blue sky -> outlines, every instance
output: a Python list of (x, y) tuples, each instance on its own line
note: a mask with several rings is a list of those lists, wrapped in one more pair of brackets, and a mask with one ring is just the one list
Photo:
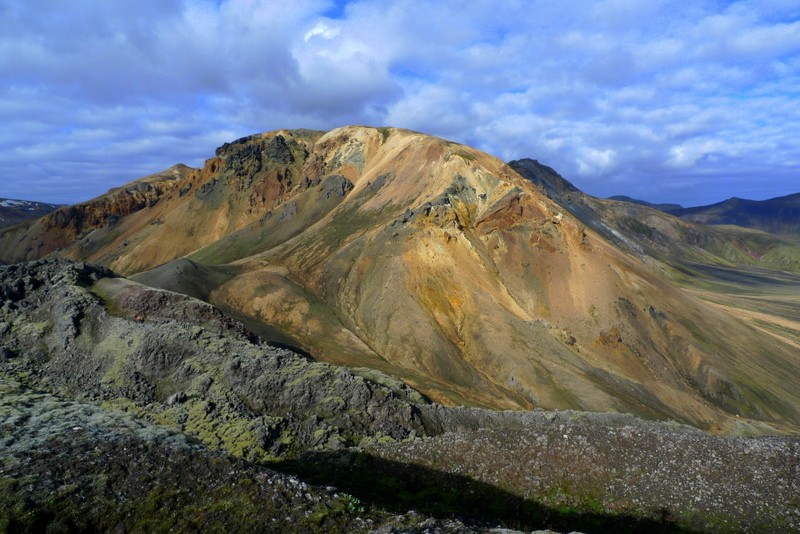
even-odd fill
[(388, 125), (408, 128), (476, 146), (506, 160), (531, 156), (551, 166), (582, 189), (597, 196), (626, 194), (652, 201), (701, 205), (733, 196), (760, 199), (800, 192), (800, 3), (795, 0), (739, 2), (644, 0), (574, 1), (383, 1), (161, 0), (129, 2), (100, 0), (0, 0), (0, 197), (69, 203), (83, 201), (121, 184), (181, 162), (198, 167), (224, 142), (252, 133), (283, 128), (328, 129), (348, 124)]

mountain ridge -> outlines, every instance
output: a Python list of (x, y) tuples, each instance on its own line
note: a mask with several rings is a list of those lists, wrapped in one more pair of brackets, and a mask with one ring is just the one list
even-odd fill
[(74, 205), (61, 207), (38, 219), (26, 221), (11, 228), (2, 229), (0, 235), (3, 245), (0, 249), (0, 260), (9, 263), (15, 261), (37, 259), (72, 246), (77, 242), (83, 240), (83, 250), (90, 249), (94, 246), (91, 239), (84, 239), (95, 231), (105, 229), (110, 233), (121, 218), (156, 204), (161, 196), (168, 191), (178, 180), (189, 172), (190, 168), (182, 164), (177, 164), (163, 171), (139, 179), (122, 186), (113, 188), (106, 193), (88, 201)]
[(728, 267), (745, 265), (796, 272), (800, 272), (799, 242), (791, 235), (774, 235), (742, 227), (710, 226), (676, 217), (654, 206), (622, 200), (596, 198), (579, 190), (553, 170), (533, 160), (510, 161), (510, 166), (534, 183), (542, 184), (547, 194), (586, 225), (620, 247), (643, 258), (648, 257), (656, 258), (671, 269), (675, 276), (681, 277), (680, 272), (693, 271), (693, 276), (701, 275), (690, 267), (694, 264), (715, 264)]
[(734, 197), (712, 204), (688, 207), (670, 203), (653, 203), (623, 195), (608, 196), (608, 200), (620, 201), (647, 206), (691, 222), (707, 225), (731, 225), (755, 229), (778, 235), (800, 235), (800, 192), (762, 200), (753, 200)]
[(760, 201), (751, 200), (734, 197), (715, 204), (687, 208), (666, 210), (671, 214), (686, 220), (707, 224), (723, 225), (727, 224), (753, 228), (780, 235), (800, 235), (800, 193), (796, 193)]
[(674, 203), (653, 203), (639, 199), (634, 198), (624, 195), (615, 195), (607, 198), (613, 200), (629, 202), (639, 204), (661, 210), (662, 211), (667, 211), (677, 209), (683, 209), (682, 205)]

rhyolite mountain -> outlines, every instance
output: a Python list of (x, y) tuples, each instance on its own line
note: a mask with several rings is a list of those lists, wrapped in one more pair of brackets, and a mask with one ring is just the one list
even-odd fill
[(3, 230), (2, 244), (0, 248), (0, 261), (8, 262), (43, 257), (52, 252), (59, 251), (76, 243), (98, 228), (114, 228), (121, 218), (155, 204), (165, 192), (192, 169), (184, 165), (178, 164), (164, 171), (140, 179), (121, 187), (112, 189), (107, 193), (87, 202), (71, 206), (63, 206), (43, 217)]
[(39, 218), (53, 211), (62, 205), (31, 201), (0, 198), (0, 228), (11, 226), (27, 220)]
[[(222, 146), (202, 169), (177, 168), (0, 233), (0, 261), (15, 262), (51, 254), (100, 263), (146, 284), (198, 297), (237, 317), (261, 337), (301, 349), (318, 360), (355, 367), (369, 367), (397, 377), (437, 402), (500, 408), (568, 408), (629, 413), (733, 432), (796, 428), (800, 421), (800, 367), (796, 347), (679, 288), (665, 276), (662, 261), (637, 243), (652, 227), (669, 237), (673, 226), (704, 237), (699, 227), (657, 211), (668, 222), (637, 222), (633, 238), (618, 229), (635, 222), (610, 211), (612, 221), (590, 225), (574, 215), (575, 207), (554, 200), (519, 169), (472, 148), (409, 131), (385, 128), (345, 127), (327, 132), (284, 130), (251, 136)], [(672, 245), (656, 235), (647, 237), (653, 248), (668, 252)], [(702, 256), (710, 253), (691, 242), (681, 249)]]

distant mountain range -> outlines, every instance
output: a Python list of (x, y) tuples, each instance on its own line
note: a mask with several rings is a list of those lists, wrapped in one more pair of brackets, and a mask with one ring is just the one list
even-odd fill
[(22, 200), (4, 199), (0, 197), (0, 228), (14, 225), (27, 220), (38, 218), (51, 212), (60, 207), (61, 205)]
[(608, 199), (639, 204), (661, 210), (686, 220), (701, 224), (716, 225), (733, 225), (748, 228), (752, 228), (779, 235), (800, 235), (800, 192), (790, 195), (759, 201), (743, 199), (734, 197), (724, 201), (710, 205), (686, 208), (677, 204), (655, 204), (622, 195), (613, 196)]
[[(621, 248), (643, 257), (658, 258), (662, 263), (674, 266), (680, 272), (692, 271), (687, 264), (712, 264), (733, 266), (748, 265), (763, 268), (800, 272), (800, 249), (795, 235), (779, 235), (753, 231), (747, 227), (717, 226), (695, 223), (682, 217), (674, 216), (643, 201), (602, 199), (585, 194), (552, 169), (530, 158), (508, 163), (512, 168), (542, 189), (546, 195), (563, 207), (584, 224)], [(772, 225), (778, 226), (778, 214)]]
[(757, 229), (780, 235), (800, 235), (800, 193), (760, 201), (732, 198), (719, 203), (706, 206), (688, 208), (668, 209), (667, 212), (690, 221), (704, 224), (723, 225), (733, 225)]

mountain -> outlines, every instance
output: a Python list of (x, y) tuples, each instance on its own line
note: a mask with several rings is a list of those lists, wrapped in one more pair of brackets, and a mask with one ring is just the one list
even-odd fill
[(623, 195), (616, 195), (609, 197), (609, 200), (623, 201), (642, 205), (661, 210), (662, 211), (679, 210), (684, 208), (681, 205), (672, 203), (660, 203), (656, 204)]
[(511, 162), (510, 166), (537, 186), (548, 198), (552, 198), (568, 200), (574, 195), (582, 195), (581, 191), (552, 168), (543, 164), (536, 160), (532, 159), (525, 159)]
[(774, 234), (785, 235), (800, 235), (800, 193), (759, 201), (748, 200), (735, 197), (713, 205), (666, 210), (670, 213), (683, 219), (704, 224), (723, 225), (733, 225), (757, 229)]
[(41, 217), (60, 207), (61, 205), (29, 201), (6, 199), (0, 198), (0, 228), (14, 225), (24, 221)]
[[(475, 149), (406, 130), (346, 127), (327, 132), (284, 130), (251, 136), (222, 146), (202, 169), (175, 168), (158, 179), (149, 178), (94, 200), (0, 232), (0, 259), (8, 263), (50, 254), (100, 263), (145, 284), (204, 299), (243, 323), (262, 338), (304, 352), (315, 359), (356, 368), (371, 368), (400, 379), (436, 402), (506, 409), (575, 409), (632, 413), (653, 419), (672, 419), (723, 432), (764, 432), (795, 429), (800, 422), (800, 366), (789, 334), (775, 334), (676, 285), (664, 269), (677, 270), (691, 259), (711, 257), (705, 229), (649, 208), (611, 201), (583, 203), (581, 192), (553, 182), (552, 200), (514, 164), (508, 165)], [(675, 248), (686, 255), (678, 264), (665, 266), (652, 250), (664, 254)], [(648, 210), (644, 219), (617, 208)]]
[(798, 529), (796, 473), (800, 465), (798, 437), (716, 437), (680, 424), (647, 422), (628, 415), (559, 411), (497, 411), (439, 406), (381, 372), (332, 366), (261, 342), (213, 306), (187, 296), (144, 286), (94, 264), (48, 259), (0, 268), (0, 532), (223, 531), (252, 532), (360, 532), (509, 533), (545, 529), (566, 532), (790, 532)]
[[(71, 247), (79, 241), (84, 250), (92, 247), (96, 239), (108, 239), (93, 234), (97, 230), (104, 230), (105, 235), (113, 234), (115, 226), (121, 218), (148, 207), (155, 205), (159, 198), (191, 170), (186, 165), (178, 164), (164, 171), (140, 179), (118, 188), (114, 188), (104, 195), (80, 204), (61, 207), (41, 218), (24, 222), (12, 228), (0, 229), (0, 239), (3, 245), (0, 260), (6, 262), (40, 258), (52, 252)], [(87, 238), (91, 233), (93, 238)]]
[(543, 189), (546, 194), (582, 223), (621, 248), (644, 259), (656, 259), (670, 270), (672, 279), (700, 278), (703, 273), (695, 268), (697, 264), (736, 267), (748, 266), (785, 271), (800, 272), (800, 243), (794, 235), (779, 236), (744, 228), (704, 225), (673, 216), (657, 208), (626, 200), (600, 199), (583, 193), (550, 168), (530, 158), (508, 163), (518, 173)]

